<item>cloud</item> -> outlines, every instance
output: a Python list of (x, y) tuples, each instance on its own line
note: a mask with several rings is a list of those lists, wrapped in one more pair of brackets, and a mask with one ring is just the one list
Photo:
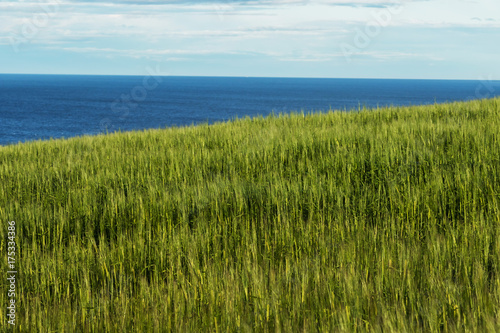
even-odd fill
[(117, 56), (121, 57), (140, 58), (148, 58), (161, 56), (165, 56), (169, 57), (164, 59), (173, 60), (171, 59), (180, 60), (188, 59), (185, 57), (198, 56), (229, 55), (233, 56), (242, 55), (260, 56), (258, 55), (273, 56), (277, 54), (266, 52), (245, 51), (235, 50), (199, 49), (143, 49), (145, 50), (131, 49), (103, 48), (93, 47), (46, 47), (46, 49), (50, 49), (76, 53), (92, 54), (101, 57)]
[[(486, 54), (498, 51), (498, 47), (480, 38), (486, 34), (489, 41), (498, 39), (500, 24), (500, 2), (496, 0), (478, 0), (473, 2), (461, 0), (355, 0), (260, 0), (238, 1), (220, 0), (216, 1), (186, 0), (98, 0), (49, 0), (49, 2), (0, 0), (0, 45), (9, 45), (12, 36), (25, 36), (26, 32), (33, 31), (23, 49), (46, 51), (64, 58), (79, 57), (126, 59), (159, 59), (171, 61), (191, 61), (196, 68), (200, 59), (252, 58), (259, 61), (295, 62), (306, 66), (331, 62), (346, 63), (339, 46), (343, 42), (354, 45), (356, 36), (367, 31), (368, 27), (376, 27), (377, 33), (368, 38), (370, 42), (352, 55), (357, 60), (390, 63), (395, 60), (405, 59), (409, 62), (416, 60), (439, 61), (450, 57), (443, 47), (444, 41), (459, 51), (464, 47), (464, 36), (476, 41), (475, 49)], [(12, 50), (2, 49), (0, 56), (3, 64), (16, 59)], [(48, 18), (44, 24), (40, 24), (40, 17)]]

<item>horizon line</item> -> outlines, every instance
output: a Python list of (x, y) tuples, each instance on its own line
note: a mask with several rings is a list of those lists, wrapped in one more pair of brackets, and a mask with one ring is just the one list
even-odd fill
[[(375, 80), (417, 80), (450, 81), (480, 81), (485, 80), (480, 78), (474, 79), (463, 79), (441, 78), (409, 78), (387, 77), (328, 77), (288, 76), (256, 76), (234, 75), (157, 75), (160, 77), (175, 77), (220, 78), (247, 78), (280, 79), (342, 79)], [(72, 74), (64, 73), (65, 74), (57, 73), (0, 73), (0, 75), (24, 75), (57, 76), (110, 76), (133, 77), (142, 77), (150, 74), (93, 74), (71, 73)], [(488, 81), (500, 81), (500, 79), (492, 79)]]

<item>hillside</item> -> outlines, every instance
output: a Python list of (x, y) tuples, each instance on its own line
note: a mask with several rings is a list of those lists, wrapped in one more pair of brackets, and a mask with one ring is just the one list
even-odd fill
[[(0, 147), (0, 193), (1, 247), (7, 249), (7, 221), (16, 221), (17, 266), (16, 331), (98, 332), (183, 331), (197, 332), (238, 331), (327, 332), (500, 331), (500, 98), (449, 104), (314, 114), (296, 114), (237, 120), (225, 123), (36, 142)], [(0, 293), (1, 304), (8, 304), (7, 291)], [(6, 257), (1, 264), (2, 271), (8, 272)]]

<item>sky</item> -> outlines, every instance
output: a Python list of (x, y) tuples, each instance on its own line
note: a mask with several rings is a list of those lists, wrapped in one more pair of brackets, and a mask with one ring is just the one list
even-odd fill
[(0, 0), (0, 73), (123, 75), (144, 75), (153, 71), (162, 75), (362, 78), (463, 79), (500, 80), (500, 0), (319, 0), (253, 0), (231, 1), (172, 0), (168, 1), (152, 0), (18, 1)]

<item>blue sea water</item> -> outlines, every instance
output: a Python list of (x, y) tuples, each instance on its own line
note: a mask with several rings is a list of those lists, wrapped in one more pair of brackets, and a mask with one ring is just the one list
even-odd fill
[(236, 118), (294, 111), (326, 111), (330, 109), (351, 110), (366, 107), (430, 104), (500, 96), (500, 81), (412, 80), (368, 79), (258, 78), (230, 77), (171, 77), (44, 75), (21, 75), (1, 74), (0, 79), (0, 145), (42, 139), (69, 137), (110, 132), (120, 130), (125, 131), (152, 128), (160, 128), (230, 120)]

